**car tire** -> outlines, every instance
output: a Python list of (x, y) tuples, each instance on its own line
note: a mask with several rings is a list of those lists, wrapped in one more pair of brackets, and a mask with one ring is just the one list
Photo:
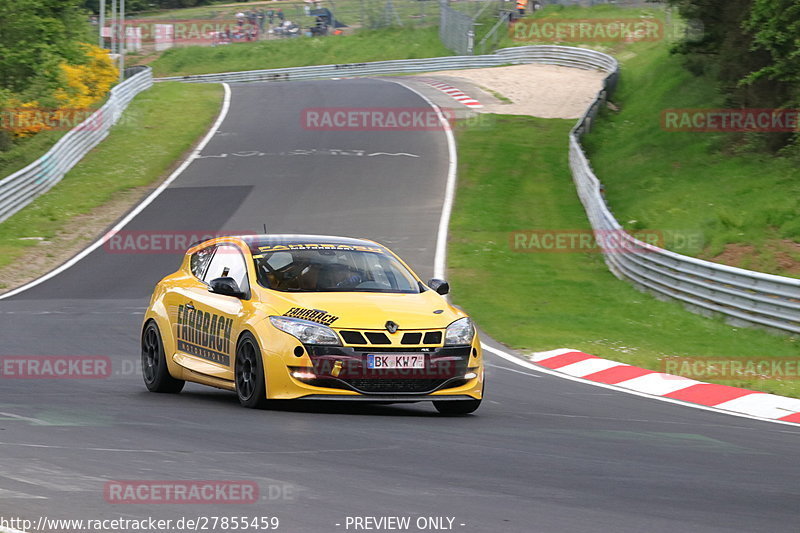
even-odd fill
[(237, 345), (235, 365), (235, 383), (237, 395), (242, 406), (257, 409), (265, 407), (267, 403), (265, 380), (261, 352), (255, 339), (250, 333), (243, 333)]
[(185, 380), (174, 379), (169, 372), (160, 331), (156, 323), (150, 320), (143, 330), (141, 344), (141, 357), (143, 378), (148, 391), (160, 393), (178, 393), (184, 388)]
[(462, 415), (469, 414), (477, 410), (481, 404), (481, 400), (454, 400), (452, 401), (434, 401), (433, 404), (436, 409), (440, 414), (447, 415)]

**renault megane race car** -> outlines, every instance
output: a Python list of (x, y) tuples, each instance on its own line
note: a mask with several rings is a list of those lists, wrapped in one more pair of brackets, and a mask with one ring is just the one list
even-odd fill
[(143, 322), (141, 341), (142, 366), (145, 385), (152, 392), (179, 392), (190, 381), (236, 392), (243, 407), (262, 407), (271, 399), (357, 400), (389, 403), (430, 401), (443, 414), (466, 414), (478, 409), (483, 395), (484, 371), (480, 341), (470, 318), (443, 298), (450, 288), (445, 281), (432, 279), (425, 285), (398, 256), (382, 245), (368, 240), (308, 235), (265, 235), (209, 239), (187, 250), (179, 270), (161, 280), (155, 288)]

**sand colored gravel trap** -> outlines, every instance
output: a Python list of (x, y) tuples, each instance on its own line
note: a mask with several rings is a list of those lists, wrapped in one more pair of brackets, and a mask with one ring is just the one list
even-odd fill
[(438, 72), (434, 74), (443, 78), (460, 78), (471, 82), (479, 87), (492, 90), (512, 100), (513, 104), (487, 104), (481, 111), (494, 113), (528, 115), (544, 118), (562, 118), (566, 119), (579, 118), (586, 110), (602, 87), (602, 81), (607, 74), (602, 72), (547, 65), (528, 64), (502, 67)]

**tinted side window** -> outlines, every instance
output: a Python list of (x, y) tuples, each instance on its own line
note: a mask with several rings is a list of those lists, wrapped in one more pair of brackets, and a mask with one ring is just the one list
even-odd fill
[(216, 278), (221, 277), (231, 277), (236, 281), (242, 291), (247, 291), (249, 287), (246, 264), (244, 258), (239, 250), (234, 246), (220, 245), (217, 249), (205, 273), (203, 280), (207, 283)]
[(190, 263), (191, 270), (193, 275), (202, 280), (207, 266), (214, 252), (214, 247), (212, 246), (198, 251), (191, 256)]

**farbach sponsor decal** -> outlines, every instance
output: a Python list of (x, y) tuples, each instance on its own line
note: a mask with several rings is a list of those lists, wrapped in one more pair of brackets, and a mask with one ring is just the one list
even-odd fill
[(178, 305), (177, 330), (178, 350), (210, 361), (228, 366), (230, 364), (231, 338), (232, 319), (197, 309), (188, 308), (184, 305)]
[(329, 315), (326, 311), (302, 308), (300, 307), (293, 307), (282, 316), (293, 318), (297, 318), (316, 322), (325, 325), (329, 325), (338, 320), (339, 316)]

